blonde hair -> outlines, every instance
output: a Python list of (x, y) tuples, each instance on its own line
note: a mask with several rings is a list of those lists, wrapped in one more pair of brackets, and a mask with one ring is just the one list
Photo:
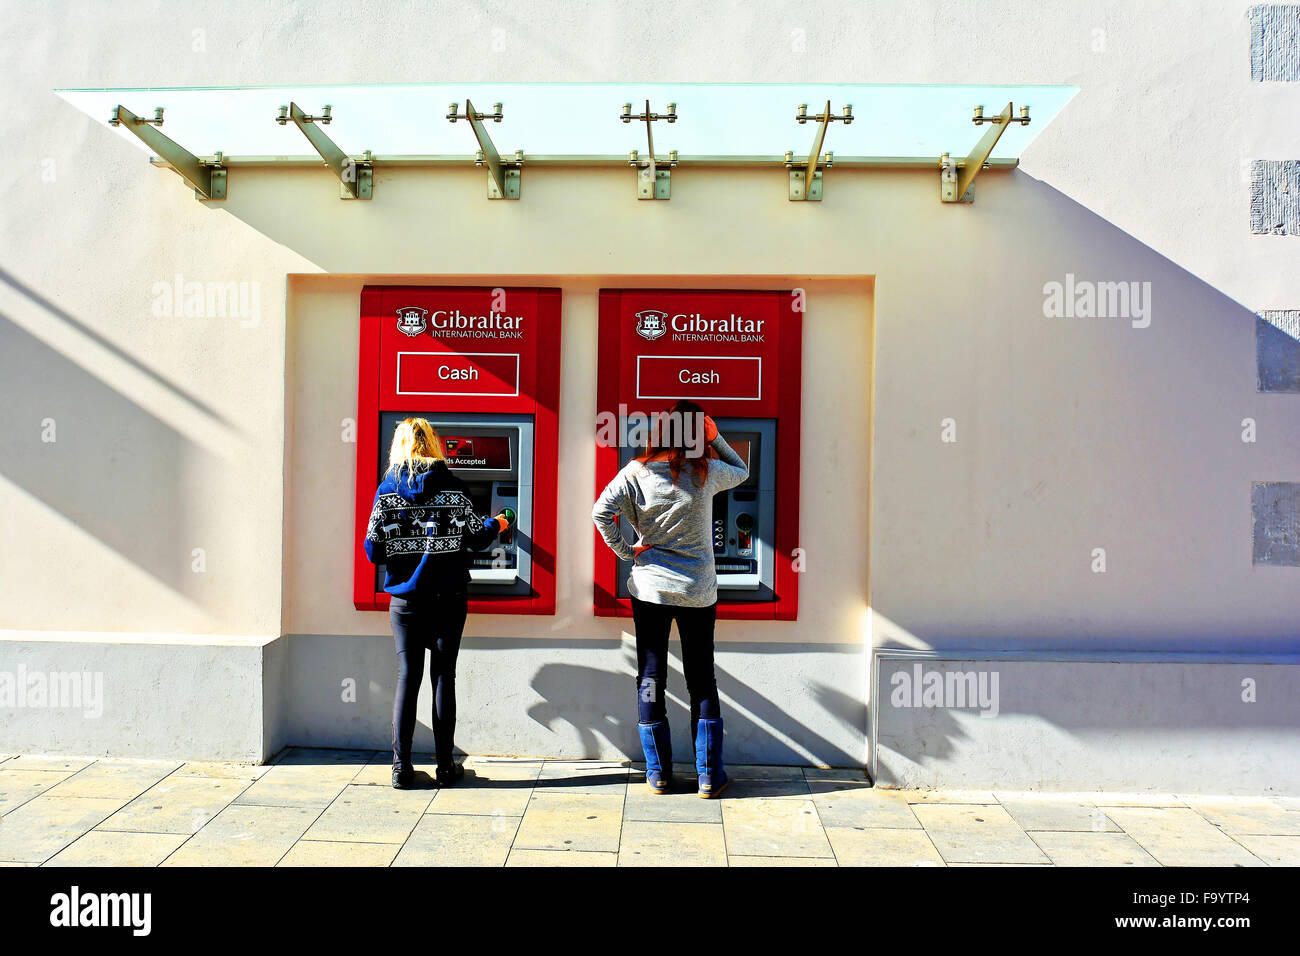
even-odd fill
[(413, 417), (401, 421), (395, 429), (389, 455), (389, 471), (395, 477), (399, 476), (404, 466), (412, 475), (431, 466), (437, 460), (447, 460), (439, 434), (425, 418)]

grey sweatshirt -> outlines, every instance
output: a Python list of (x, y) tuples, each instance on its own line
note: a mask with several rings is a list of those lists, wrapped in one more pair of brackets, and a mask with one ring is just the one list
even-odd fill
[[(712, 539), (712, 501), (715, 494), (743, 483), (749, 474), (742, 458), (719, 435), (711, 444), (720, 457), (710, 460), (707, 479), (702, 487), (697, 485), (694, 465), (686, 461), (674, 486), (667, 461), (642, 462), (633, 460), (619, 472), (598, 497), (592, 513), (594, 523), (608, 545), (621, 559), (634, 562), (628, 582), (629, 593), (644, 602), (689, 607), (708, 607), (718, 599)], [(637, 544), (651, 546), (638, 556), (622, 536), (617, 519), (621, 517), (638, 535)]]

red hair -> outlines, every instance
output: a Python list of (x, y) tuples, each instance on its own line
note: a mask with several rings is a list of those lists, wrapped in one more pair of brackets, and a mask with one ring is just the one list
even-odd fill
[(712, 448), (707, 447), (704, 454), (691, 454), (686, 442), (687, 429), (686, 425), (687, 419), (691, 419), (697, 434), (703, 439), (705, 413), (701, 406), (689, 400), (679, 400), (655, 417), (648, 431), (645, 449), (635, 458), (644, 464), (652, 460), (667, 460), (674, 486), (678, 483), (684, 462), (690, 461), (694, 474), (694, 482), (697, 487), (703, 487), (707, 480), (710, 459), (714, 454)]

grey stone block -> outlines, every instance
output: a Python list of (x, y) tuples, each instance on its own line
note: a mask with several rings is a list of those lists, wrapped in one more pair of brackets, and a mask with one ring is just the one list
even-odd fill
[(1257, 160), (1252, 163), (1251, 206), (1251, 232), (1256, 234), (1289, 235), (1300, 235), (1300, 160)]
[(1253, 539), (1253, 565), (1300, 567), (1300, 482), (1254, 482), (1252, 488)]
[(1293, 82), (1300, 81), (1300, 5), (1270, 5), (1255, 5), (1250, 11), (1251, 51), (1251, 77), (1253, 81), (1276, 81)]
[(1300, 393), (1300, 311), (1267, 311), (1259, 313), (1257, 320), (1257, 380), (1259, 392)]

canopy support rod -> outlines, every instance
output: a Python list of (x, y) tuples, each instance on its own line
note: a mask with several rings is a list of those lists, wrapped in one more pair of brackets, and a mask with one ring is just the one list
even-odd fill
[(1028, 125), (1030, 121), (1028, 106), (1021, 106), (1018, 117), (1013, 117), (1013, 103), (1009, 102), (997, 117), (984, 117), (982, 106), (975, 106), (972, 121), (975, 125), (992, 124), (960, 167), (946, 153), (940, 158), (941, 178), (941, 201), (947, 203), (973, 203), (973, 183), (984, 168), (995, 146), (1008, 127), (1013, 123)]
[(521, 168), (524, 160), (522, 149), (516, 149), (513, 161), (503, 161), (493, 143), (484, 123), (485, 118), (500, 124), (503, 117), (503, 103), (494, 103), (494, 113), (486, 114), (475, 111), (471, 101), (467, 98), (465, 115), (458, 114), (458, 103), (451, 103), (446, 118), (453, 123), (462, 118), (468, 120), (479, 145), (475, 160), (475, 166), (486, 166), (488, 172), (487, 193), (489, 199), (519, 199), (521, 192)]
[(371, 199), (373, 195), (373, 173), (371, 152), (366, 150), (361, 160), (355, 160), (344, 152), (319, 128), (332, 120), (332, 107), (326, 104), (320, 116), (307, 115), (294, 101), (287, 106), (281, 106), (276, 121), (282, 127), (292, 120), (340, 181), (340, 199)]
[(666, 161), (659, 161), (655, 154), (652, 122), (662, 119), (673, 125), (677, 120), (677, 103), (667, 103), (667, 113), (662, 115), (650, 112), (650, 103), (647, 99), (643, 114), (632, 115), (630, 102), (623, 104), (620, 120), (626, 124), (634, 120), (642, 120), (646, 123), (647, 146), (647, 158), (641, 158), (637, 149), (629, 151), (629, 164), (637, 169), (637, 200), (670, 200), (671, 169), (677, 165), (678, 157), (677, 150), (671, 150)]
[[(795, 164), (792, 151), (787, 151), (784, 164), (789, 171), (789, 200), (794, 201), (820, 201), (822, 197), (822, 169), (830, 169), (833, 164), (833, 152), (828, 151), (823, 157), (822, 149), (830, 124), (835, 121), (841, 121), (847, 126), (853, 122), (852, 104), (846, 104), (842, 109), (842, 115), (831, 115), (831, 104), (828, 99), (822, 115), (811, 117), (818, 127), (809, 155), (803, 163)], [(807, 104), (799, 104), (795, 120), (803, 126), (810, 119), (807, 114)]]
[(196, 198), (202, 201), (217, 201), (227, 199), (227, 174), (221, 152), (216, 153), (213, 161), (199, 159), (155, 128), (163, 123), (163, 107), (156, 108), (154, 120), (140, 118), (119, 104), (108, 121), (111, 126), (123, 126), (142, 141), (193, 187)]

